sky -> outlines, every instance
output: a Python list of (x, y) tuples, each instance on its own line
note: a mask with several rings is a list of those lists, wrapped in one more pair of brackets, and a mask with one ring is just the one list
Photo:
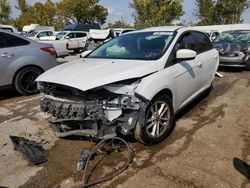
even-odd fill
[[(132, 18), (133, 11), (129, 6), (129, 2), (131, 2), (131, 0), (100, 0), (100, 4), (108, 8), (109, 15), (107, 19), (107, 23), (116, 21), (117, 20), (121, 19), (121, 18), (128, 23), (133, 23), (133, 16)], [(197, 22), (197, 20), (194, 15), (196, 7), (194, 3), (196, 1), (194, 0), (184, 0), (183, 8), (185, 12), (185, 16), (182, 16), (181, 20), (187, 23), (193, 22), (193, 23)], [(9, 0), (10, 3), (12, 7), (12, 16), (15, 17), (19, 15), (19, 13), (14, 7), (16, 4), (16, 0)], [(250, 8), (244, 12), (243, 15), (244, 23), (250, 23)], [(33, 3), (38, 2), (37, 0), (27, 0), (29, 3)], [(40, 2), (44, 2), (46, 0), (40, 0)], [(53, 2), (58, 1), (60, 0), (54, 0), (55, 1)]]

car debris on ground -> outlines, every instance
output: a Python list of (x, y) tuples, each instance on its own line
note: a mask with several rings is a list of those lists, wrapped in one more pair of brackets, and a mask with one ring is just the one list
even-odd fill
[(22, 137), (13, 136), (9, 136), (14, 146), (14, 150), (16, 150), (22, 153), (29, 161), (35, 165), (37, 165), (47, 161), (47, 153), (42, 146), (38, 143), (34, 141), (29, 140)]

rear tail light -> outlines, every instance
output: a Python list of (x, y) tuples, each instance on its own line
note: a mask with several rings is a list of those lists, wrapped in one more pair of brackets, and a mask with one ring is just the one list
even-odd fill
[(56, 52), (54, 48), (52, 47), (43, 47), (45, 48), (41, 48), (41, 50), (48, 53), (52, 56), (56, 55)]
[(69, 45), (70, 44), (66, 43), (66, 49), (69, 50)]

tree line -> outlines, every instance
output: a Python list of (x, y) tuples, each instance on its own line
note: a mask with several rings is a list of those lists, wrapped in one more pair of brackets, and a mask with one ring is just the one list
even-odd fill
[[(32, 5), (28, 4), (26, 0), (17, 0), (17, 6), (11, 7), (8, 0), (0, 0), (0, 24), (11, 24), (21, 30), (24, 25), (28, 25), (32, 23), (36, 23), (42, 25), (53, 25), (58, 31), (66, 25), (70, 23), (89, 23), (87, 24), (98, 23), (102, 24), (106, 23), (108, 12), (107, 8), (99, 4), (100, 0), (62, 0), (58, 2), (54, 2), (51, 0), (47, 0), (43, 3), (37, 2)], [(134, 28), (143, 28), (152, 26), (167, 25), (173, 24), (173, 21), (178, 20), (184, 15), (183, 4), (183, 0), (131, 0), (129, 5), (134, 11), (133, 15), (134, 19)], [(242, 14), (249, 6), (249, 0), (195, 0), (195, 5), (196, 7), (194, 15), (198, 20), (197, 25), (229, 24), (243, 23)], [(132, 25), (126, 23), (122, 18), (112, 23), (108, 23), (108, 27), (128, 27)], [(11, 13), (16, 10), (20, 10), (20, 15), (15, 18), (11, 18)]]

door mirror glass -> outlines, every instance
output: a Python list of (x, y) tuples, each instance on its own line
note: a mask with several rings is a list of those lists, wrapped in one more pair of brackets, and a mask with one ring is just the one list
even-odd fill
[(177, 51), (176, 54), (176, 59), (181, 60), (191, 60), (195, 59), (195, 58), (197, 54), (198, 53), (192, 50), (186, 49), (181, 49)]

